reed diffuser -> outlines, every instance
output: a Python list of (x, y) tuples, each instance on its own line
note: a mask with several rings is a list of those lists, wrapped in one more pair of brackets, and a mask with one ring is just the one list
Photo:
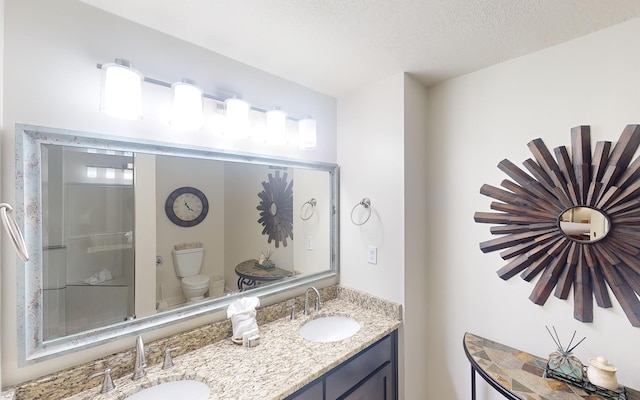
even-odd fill
[(551, 372), (561, 374), (579, 383), (583, 382), (585, 377), (584, 367), (578, 358), (572, 355), (573, 350), (587, 338), (585, 337), (572, 346), (576, 334), (575, 330), (572, 337), (566, 348), (562, 346), (560, 339), (554, 326), (553, 329), (554, 333), (553, 335), (547, 326), (546, 328), (555, 343), (557, 347), (557, 351), (550, 354), (548, 362), (548, 368)]

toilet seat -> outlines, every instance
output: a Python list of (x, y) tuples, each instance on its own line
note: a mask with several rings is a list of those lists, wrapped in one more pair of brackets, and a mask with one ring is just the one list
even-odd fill
[(193, 275), (195, 276), (186, 277), (182, 278), (182, 283), (186, 286), (193, 288), (208, 287), (210, 279), (210, 277), (206, 275)]

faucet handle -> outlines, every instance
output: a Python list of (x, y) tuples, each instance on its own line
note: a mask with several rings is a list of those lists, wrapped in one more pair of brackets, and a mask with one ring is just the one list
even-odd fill
[(111, 375), (111, 369), (107, 367), (104, 371), (96, 372), (89, 375), (87, 379), (92, 379), (96, 377), (104, 375), (102, 386), (99, 394), (104, 394), (109, 392), (115, 388), (115, 384), (113, 382)]
[(292, 320), (293, 320), (297, 319), (296, 310), (296, 304), (295, 300), (294, 300), (289, 303), (285, 304), (285, 309), (291, 309), (290, 318)]
[(171, 352), (177, 350), (182, 349), (182, 347), (178, 345), (179, 346), (169, 347), (165, 349), (165, 355), (163, 364), (162, 369), (165, 370), (171, 368), (174, 364), (171, 357)]

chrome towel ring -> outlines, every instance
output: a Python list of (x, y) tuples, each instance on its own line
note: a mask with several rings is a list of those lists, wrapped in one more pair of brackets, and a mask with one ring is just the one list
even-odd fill
[[(351, 214), (351, 220), (354, 225), (359, 226), (364, 225), (370, 219), (371, 215), (371, 202), (369, 198), (363, 198), (362, 200), (353, 207)], [(360, 206), (361, 206), (368, 210), (368, 213), (366, 217), (363, 221), (359, 223), (354, 220), (354, 214), (355, 210)]]
[(300, 217), (303, 221), (307, 221), (308, 220), (314, 215), (317, 202), (315, 198), (311, 198), (311, 199), (304, 203), (301, 207), (300, 213)]
[(29, 260), (29, 256), (23, 236), (18, 226), (14, 215), (12, 214), (13, 208), (9, 203), (0, 203), (0, 217), (6, 233), (11, 238), (11, 242), (21, 260), (25, 262)]

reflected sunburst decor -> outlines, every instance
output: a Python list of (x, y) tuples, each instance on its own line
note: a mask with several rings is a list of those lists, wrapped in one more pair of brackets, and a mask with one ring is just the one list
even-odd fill
[(260, 212), (260, 217), (258, 222), (264, 226), (262, 233), (268, 235), (268, 243), (275, 242), (275, 247), (279, 248), (279, 242), (282, 242), (285, 247), (287, 246), (287, 236), (293, 240), (293, 179), (287, 185), (287, 172), (280, 176), (280, 171), (275, 170), (275, 178), (270, 172), (268, 175), (269, 182), (263, 181), (262, 184), (264, 190), (258, 194), (260, 201), (257, 208)]
[[(566, 300), (573, 289), (575, 319), (584, 322), (593, 322), (593, 298), (601, 309), (612, 307), (609, 291), (613, 294), (633, 326), (640, 327), (640, 157), (632, 160), (640, 143), (640, 125), (627, 125), (613, 149), (610, 141), (597, 142), (592, 156), (589, 126), (579, 126), (571, 129), (571, 156), (565, 146), (554, 148), (555, 160), (541, 139), (532, 140), (527, 144), (535, 159), (527, 159), (523, 164), (530, 173), (524, 171), (505, 158), (497, 167), (511, 178), (501, 181), (503, 189), (484, 184), (479, 193), (495, 199), (490, 207), (498, 212), (475, 212), (475, 222), (499, 225), (490, 228), (490, 233), (500, 236), (479, 244), (484, 253), (502, 250), (500, 256), (509, 262), (497, 271), (500, 278), (507, 280), (519, 273), (526, 282), (540, 275), (529, 298), (534, 304), (543, 305), (553, 291), (557, 298)], [(584, 208), (594, 210), (605, 217), (608, 225), (604, 235), (596, 240), (579, 240), (561, 227), (565, 214), (575, 208)]]

